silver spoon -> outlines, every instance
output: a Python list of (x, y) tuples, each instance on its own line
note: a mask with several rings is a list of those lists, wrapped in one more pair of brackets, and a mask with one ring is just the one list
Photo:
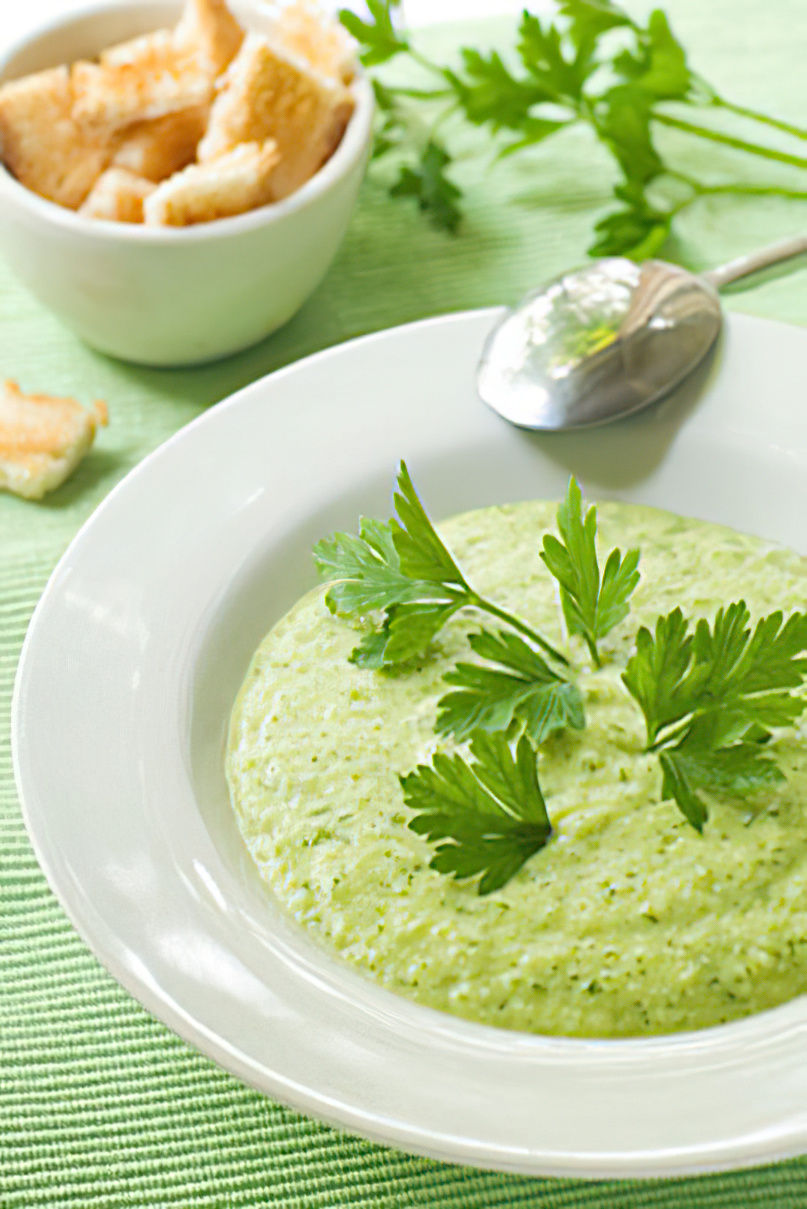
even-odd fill
[(648, 260), (641, 264), (619, 257), (595, 260), (529, 294), (498, 323), (485, 342), (477, 372), (477, 387), (482, 399), (507, 420), (524, 428), (551, 431), (601, 424), (629, 415), (671, 391), (707, 354), (722, 327), (722, 312), (717, 290), (724, 285), (776, 263), (807, 252), (807, 236), (781, 242), (698, 276), (667, 262)]

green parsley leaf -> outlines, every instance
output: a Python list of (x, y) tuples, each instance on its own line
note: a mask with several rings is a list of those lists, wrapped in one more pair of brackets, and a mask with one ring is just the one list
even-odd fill
[(593, 47), (603, 34), (614, 28), (627, 27), (635, 29), (636, 25), (628, 15), (607, 0), (559, 0), (559, 12), (569, 20), (568, 28), (570, 36), (577, 46)]
[(332, 582), (325, 599), (330, 611), (341, 616), (361, 615), (408, 601), (434, 597), (434, 585), (418, 582), (401, 569), (400, 559), (394, 545), (391, 525), (368, 518), (361, 518), (359, 537), (340, 532), (318, 542), (314, 548), (315, 562), (321, 577)]
[(692, 825), (701, 830), (708, 816), (699, 789), (741, 797), (782, 780), (782, 774), (773, 761), (760, 752), (759, 740), (769, 738), (770, 728), (791, 725), (807, 707), (807, 698), (791, 690), (800, 689), (807, 674), (807, 613), (793, 613), (786, 621), (781, 610), (762, 618), (751, 628), (749, 610), (743, 600), (718, 610), (712, 625), (700, 618), (693, 629), (679, 608), (657, 620), (653, 634), (642, 626), (622, 679), (644, 713), (648, 750), (658, 750), (663, 773), (662, 796), (673, 798)]
[(559, 664), (568, 664), (564, 656), (518, 619), (478, 595), (465, 580), (451, 554), (433, 526), (414, 489), (406, 464), (401, 462), (394, 499), (397, 516), (388, 522), (362, 518), (358, 537), (339, 532), (315, 544), (314, 558), (321, 577), (331, 584), (324, 600), (330, 611), (338, 615), (366, 619), (368, 613), (383, 612), (380, 627), (366, 633), (349, 658), (359, 667), (378, 670), (422, 655), (442, 627), (462, 607), (473, 607), (494, 616), (519, 630)]
[(489, 124), (495, 130), (506, 128), (520, 131), (528, 120), (529, 110), (538, 103), (555, 99), (550, 89), (533, 79), (519, 79), (510, 71), (499, 54), (495, 51), (486, 55), (475, 49), (465, 48), (461, 52), (463, 72), (451, 72), (448, 77), (467, 119), (477, 125)]
[(634, 653), (629, 660), (622, 678), (631, 695), (637, 700), (645, 717), (647, 746), (652, 747), (662, 729), (692, 712), (699, 698), (700, 688), (699, 680), (705, 678), (705, 669), (694, 675), (691, 668), (692, 637), (681, 609), (677, 608), (668, 614), (657, 619), (654, 634), (642, 625), (637, 634)]
[(467, 739), (475, 730), (506, 732), (515, 721), (534, 744), (538, 745), (554, 732), (565, 728), (584, 729), (585, 720), (582, 696), (576, 685), (554, 672), (533, 647), (515, 633), (485, 631), (470, 636), (469, 641), (474, 654), (499, 666), (495, 668), (475, 663), (460, 663), (444, 677), (445, 683), (456, 689), (439, 699), (436, 731), (442, 734), (452, 734), (459, 740)]
[(625, 50), (614, 58), (614, 70), (630, 82), (632, 95), (638, 90), (653, 100), (687, 100), (693, 85), (693, 78), (688, 67), (684, 49), (674, 36), (664, 13), (660, 10), (655, 10), (650, 15), (646, 29), (639, 31), (638, 45), (636, 52)]
[(583, 97), (584, 85), (597, 66), (591, 59), (589, 43), (579, 45), (568, 58), (564, 53), (563, 36), (556, 25), (549, 24), (544, 27), (538, 17), (524, 10), (519, 26), (517, 50), (522, 62), (529, 73), (549, 94), (547, 98), (563, 104), (570, 104), (576, 109)]
[(403, 461), (400, 466), (394, 498), (394, 503), (398, 519), (391, 522), (394, 546), (399, 558), (402, 571), (409, 577), (454, 586), (466, 591), (467, 586), (461, 572), (432, 524), (415, 491), (406, 465)]
[(699, 618), (693, 633), (679, 608), (657, 620), (654, 635), (643, 626), (637, 635), (636, 648), (627, 665), (622, 679), (644, 712), (649, 749), (670, 741), (669, 727), (688, 730), (703, 745), (718, 747), (746, 736), (752, 725), (763, 729), (790, 724), (807, 708), (807, 700), (789, 691), (801, 686), (807, 673), (807, 613), (793, 613), (786, 621), (781, 610), (760, 619), (751, 631), (750, 614), (744, 600), (718, 610), (713, 625)]
[(365, 0), (370, 19), (364, 20), (350, 10), (342, 9), (339, 13), (339, 19), (343, 25), (362, 47), (359, 57), (364, 65), (370, 67), (386, 62), (398, 54), (409, 50), (408, 40), (396, 31), (392, 19), (392, 10), (398, 6), (399, 0)]
[(663, 163), (654, 146), (651, 131), (652, 111), (648, 100), (628, 86), (617, 86), (604, 95), (596, 108), (596, 126), (599, 137), (608, 144), (624, 175), (626, 184), (630, 183), (634, 197), (638, 196), (637, 186), (644, 187), (663, 171)]
[(451, 163), (451, 158), (443, 146), (431, 138), (426, 145), (416, 166), (403, 165), (395, 184), (390, 189), (391, 196), (413, 197), (421, 210), (427, 213), (437, 227), (455, 234), (462, 216), (458, 203), (462, 191), (445, 175), (445, 169)]
[(592, 255), (599, 256), (624, 255), (637, 261), (654, 257), (669, 237), (673, 214), (659, 210), (648, 203), (642, 185), (635, 184), (618, 186), (614, 191), (617, 198), (624, 203), (622, 207), (611, 212), (598, 221), (595, 227), (597, 238), (589, 250)]
[(761, 754), (757, 744), (742, 742), (723, 749), (702, 749), (696, 742), (686, 741), (673, 747), (660, 750), (659, 757), (663, 773), (662, 786), (662, 798), (675, 800), (687, 820), (700, 832), (709, 816), (700, 791), (713, 792), (744, 799), (747, 795), (782, 783), (785, 778), (775, 763)]
[(597, 667), (601, 662), (597, 646), (598, 640), (603, 637), (629, 613), (629, 598), (639, 582), (639, 550), (631, 549), (623, 556), (617, 548), (610, 552), (601, 577), (596, 549), (597, 515), (595, 506), (590, 507), (584, 517), (582, 509), (582, 493), (576, 480), (571, 478), (565, 500), (558, 508), (557, 521), (562, 541), (551, 535), (544, 536), (541, 557), (560, 585), (562, 606), (569, 630), (583, 637)]
[(513, 753), (504, 734), (489, 735), (479, 732), (469, 744), (474, 763), (467, 762), (459, 755), (436, 754), (430, 765), (419, 765), (413, 772), (400, 778), (406, 805), (415, 813), (408, 826), (437, 846), (429, 867), (460, 880), (481, 875), (477, 892), (483, 896), (503, 887), (535, 852), (546, 844), (552, 832), (539, 782), (535, 750), (523, 735)]
[(380, 630), (366, 634), (357, 648), (351, 653), (350, 662), (366, 669), (379, 669), (416, 658), (424, 652), (445, 624), (462, 605), (462, 601), (442, 602), (415, 601), (391, 606), (388, 610)]

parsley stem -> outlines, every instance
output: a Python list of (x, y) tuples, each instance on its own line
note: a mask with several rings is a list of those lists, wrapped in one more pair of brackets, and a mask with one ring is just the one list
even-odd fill
[(446, 70), (436, 63), (431, 60), (421, 52), (409, 44), (408, 48), (408, 52), (411, 58), (427, 71), (433, 74), (439, 75), (443, 80), (447, 79)]
[(807, 158), (783, 152), (738, 138), (710, 128), (697, 125), (664, 113), (654, 112), (653, 119), (663, 125), (739, 150), (765, 158), (802, 168), (807, 168)]
[(754, 196), (778, 196), (795, 200), (807, 200), (807, 190), (800, 190), (785, 188), (774, 185), (758, 185), (737, 183), (711, 186), (697, 186), (697, 196), (704, 196), (732, 194)]
[(431, 89), (401, 86), (397, 86), (391, 87), (389, 91), (397, 96), (400, 96), (418, 100), (431, 100), (440, 99), (453, 96), (453, 92), (451, 88), (437, 88)]
[(596, 668), (601, 668), (602, 662), (597, 647), (596, 642), (589, 634), (585, 634), (584, 638)]
[(788, 122), (765, 114), (748, 107), (734, 103), (716, 95), (712, 100), (712, 104), (735, 114), (769, 126), (797, 138), (807, 140), (807, 131)]
[(553, 647), (544, 639), (523, 622), (491, 602), (481, 597), (477, 593), (470, 591), (467, 603), (503, 621), (529, 639), (553, 659), (565, 666), (569, 666), (569, 660)]

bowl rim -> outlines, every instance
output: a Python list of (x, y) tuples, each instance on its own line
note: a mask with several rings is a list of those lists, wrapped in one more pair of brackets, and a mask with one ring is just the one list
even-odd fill
[[(358, 64), (351, 87), (356, 103), (339, 145), (321, 168), (306, 182), (286, 198), (231, 217), (225, 217), (184, 227), (155, 227), (104, 219), (90, 219), (39, 195), (16, 179), (0, 160), (0, 203), (22, 208), (36, 221), (57, 227), (89, 240), (137, 245), (181, 246), (240, 234), (277, 223), (315, 203), (340, 181), (348, 177), (363, 159), (371, 143), (375, 104), (373, 88)], [(13, 60), (39, 39), (49, 36), (53, 38), (77, 24), (113, 12), (142, 16), (149, 8), (167, 7), (173, 0), (149, 4), (136, 0), (95, 0), (39, 23), (0, 52), (0, 85), (23, 76), (5, 77)], [(259, 10), (253, 0), (248, 0), (240, 8)]]

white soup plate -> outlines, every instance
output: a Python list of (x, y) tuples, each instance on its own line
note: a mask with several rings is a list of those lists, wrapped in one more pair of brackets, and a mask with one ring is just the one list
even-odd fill
[(691, 1173), (774, 1160), (807, 1150), (807, 997), (732, 1025), (657, 1039), (589, 1041), (537, 1037), (474, 1025), (395, 997), (320, 950), (276, 908), (246, 853), (229, 806), (222, 766), (228, 714), (253, 651), (267, 630), (315, 580), (310, 550), (315, 540), (336, 528), (354, 528), (359, 514), (387, 516), (396, 464), (404, 457), (434, 517), (504, 501), (560, 496), (572, 471), (593, 499), (619, 497), (719, 522), (807, 551), (807, 331), (735, 315), (711, 364), (665, 402), (618, 426), (545, 437), (509, 427), (477, 400), (473, 379), (478, 350), (499, 312), (488, 310), (430, 320), (355, 341), (309, 358), (252, 385), (191, 423), (130, 473), (85, 525), (59, 564), (34, 614), (18, 671), (13, 712), (14, 765), (30, 835), (48, 879), (79, 932), (115, 977), (157, 1017), (240, 1079), (302, 1111), (373, 1139), (438, 1158), (527, 1173), (607, 1177)]

